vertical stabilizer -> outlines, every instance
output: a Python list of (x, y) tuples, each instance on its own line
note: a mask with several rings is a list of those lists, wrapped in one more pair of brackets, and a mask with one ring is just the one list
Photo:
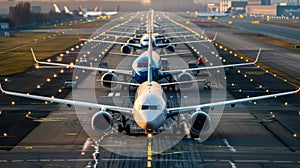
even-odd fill
[(54, 8), (54, 12), (57, 13), (61, 13), (61, 11), (57, 5), (58, 4), (53, 4)]

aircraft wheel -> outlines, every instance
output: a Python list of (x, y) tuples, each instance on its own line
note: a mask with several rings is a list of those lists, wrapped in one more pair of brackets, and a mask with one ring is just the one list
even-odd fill
[(123, 129), (123, 128), (122, 124), (118, 124), (118, 132), (122, 133)]
[(125, 128), (126, 135), (130, 135), (130, 125), (128, 123)]

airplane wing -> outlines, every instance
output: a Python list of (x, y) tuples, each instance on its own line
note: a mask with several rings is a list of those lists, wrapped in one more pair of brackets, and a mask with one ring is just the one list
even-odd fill
[(253, 101), (276, 97), (281, 96), (296, 94), (300, 91), (300, 88), (297, 89), (299, 90), (285, 92), (274, 94), (259, 96), (248, 98), (244, 98), (240, 99), (223, 101), (210, 103), (203, 104), (199, 105), (187, 106), (183, 107), (169, 108), (167, 109), (168, 117), (169, 117), (180, 114), (181, 113), (185, 113), (189, 111), (195, 110), (199, 110), (207, 108), (215, 107), (219, 106), (230, 105), (240, 103)]
[[(88, 39), (84, 39), (80, 38), (79, 41), (95, 42), (101, 43), (116, 44), (123, 45), (127, 45), (131, 47), (137, 48), (141, 48), (141, 45), (139, 44), (128, 43), (122, 42), (113, 41), (99, 40)], [(116, 36), (118, 36), (117, 34)]]
[(195, 80), (183, 81), (179, 82), (175, 81), (175, 82), (161, 83), (159, 84), (163, 87), (164, 86), (177, 85), (191, 83), (201, 82), (205, 82), (207, 80), (203, 79), (197, 79)]
[(193, 71), (208, 70), (221, 68), (225, 68), (241, 66), (245, 66), (252, 65), (256, 64), (259, 58), (261, 51), (261, 47), (258, 52), (257, 56), (254, 62), (244, 63), (236, 64), (222, 65), (218, 66), (202, 67), (198, 68), (182, 69), (176, 70), (162, 71), (163, 75), (172, 74), (176, 74), (185, 72), (189, 71)]
[(132, 86), (136, 86), (137, 87), (141, 85), (138, 83), (133, 83), (127, 82), (117, 81), (103, 80), (95, 80), (98, 82), (105, 82), (114, 84), (127, 85)]
[[(158, 55), (161, 57), (165, 57), (176, 56), (181, 55), (192, 54), (189, 52), (183, 52), (179, 53), (170, 53)], [(141, 55), (132, 54), (128, 54), (116, 52), (110, 52), (110, 54), (119, 55), (127, 56), (132, 57), (138, 57)]]
[(28, 92), (27, 94), (15, 92), (7, 91), (3, 90), (3, 89), (0, 83), (0, 90), (3, 94), (21, 97), (39, 100), (43, 101), (47, 101), (52, 103), (60, 103), (70, 105), (74, 105), (91, 108), (97, 108), (109, 110), (113, 111), (117, 111), (123, 114), (130, 116), (132, 116), (132, 108), (123, 107), (106, 105), (94, 103), (90, 103), (86, 102), (69, 100), (56, 98), (42, 96), (32, 95), (31, 96)]
[(128, 75), (132, 76), (132, 72), (128, 70), (109, 69), (105, 68), (90, 67), (86, 66), (74, 65), (58, 63), (46, 62), (42, 62), (37, 60), (32, 48), (31, 47), (31, 51), (33, 56), (34, 61), (39, 64), (49, 65), (58, 66), (62, 66), (68, 68), (77, 68), (87, 70), (94, 70), (104, 72), (113, 72), (119, 74)]
[(170, 45), (185, 44), (196, 43), (211, 42), (215, 41), (217, 35), (217, 31), (213, 39), (211, 40), (203, 40), (189, 41), (184, 41), (174, 42), (168, 43), (156, 44), (157, 47), (167, 47), (165, 46)]

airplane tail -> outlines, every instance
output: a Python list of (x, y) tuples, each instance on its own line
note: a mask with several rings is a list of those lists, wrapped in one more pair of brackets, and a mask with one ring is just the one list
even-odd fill
[(65, 13), (70, 14), (72, 13), (68, 8), (67, 6), (64, 6), (64, 9)]
[(230, 7), (224, 12), (227, 13), (231, 13), (231, 11), (232, 7)]
[(53, 4), (54, 8), (54, 12), (57, 13), (61, 13), (61, 11), (57, 5), (58, 4)]
[(117, 5), (114, 11), (117, 12), (119, 12), (119, 5)]

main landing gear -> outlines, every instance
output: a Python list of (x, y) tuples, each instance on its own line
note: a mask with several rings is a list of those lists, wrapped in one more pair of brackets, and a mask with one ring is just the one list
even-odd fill
[(128, 124), (126, 124), (126, 118), (123, 114), (122, 116), (122, 124), (118, 124), (118, 132), (123, 133), (121, 132), (125, 131), (126, 135), (130, 135), (130, 125)]

